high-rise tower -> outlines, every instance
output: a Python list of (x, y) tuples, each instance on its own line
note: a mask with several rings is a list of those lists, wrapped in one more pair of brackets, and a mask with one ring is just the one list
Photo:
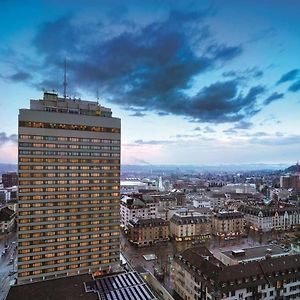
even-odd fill
[(29, 109), (21, 109), (19, 113), (19, 156), (18, 160), (19, 172), (18, 235), (18, 282), (26, 282), (84, 273), (108, 270), (119, 258), (119, 209), (120, 151), (120, 119), (112, 117), (111, 110), (101, 106), (96, 102), (92, 102), (75, 99), (61, 98), (55, 93), (45, 92), (42, 100), (31, 100)]

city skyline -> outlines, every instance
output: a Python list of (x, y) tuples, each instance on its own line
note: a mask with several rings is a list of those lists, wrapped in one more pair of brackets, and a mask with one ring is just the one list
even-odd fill
[(20, 1), (1, 1), (0, 37), (3, 42), (0, 48), (1, 67), (0, 86), (2, 91), (1, 106), (0, 155), (2, 163), (17, 163), (17, 113), (19, 108), (28, 107), (29, 99), (41, 98), (43, 88), (50, 91), (54, 89), (63, 94), (63, 62), (67, 57), (68, 71), (68, 94), (87, 100), (96, 100), (98, 90), (101, 105), (111, 107), (115, 115), (122, 118), (122, 164), (150, 163), (155, 164), (288, 163), (297, 162), (300, 139), (297, 126), (298, 120), (300, 81), (300, 62), (297, 66), (297, 51), (300, 45), (299, 34), (300, 23), (297, 13), (300, 3), (296, 1), (244, 1), (242, 6), (239, 1), (229, 0), (226, 4), (214, 1), (187, 1), (175, 4), (171, 1), (127, 1), (126, 5), (116, 1), (91, 1), (89, 7), (82, 1), (32, 1), (24, 3)]

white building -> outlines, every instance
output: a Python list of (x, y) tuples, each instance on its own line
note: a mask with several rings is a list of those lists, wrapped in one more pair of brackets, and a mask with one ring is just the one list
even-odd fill
[(124, 195), (121, 199), (120, 207), (121, 223), (121, 227), (125, 230), (129, 229), (128, 228), (129, 221), (135, 218), (149, 219), (154, 218), (159, 218), (158, 207), (158, 202), (152, 198), (148, 196), (144, 195), (143, 197), (131, 196)]

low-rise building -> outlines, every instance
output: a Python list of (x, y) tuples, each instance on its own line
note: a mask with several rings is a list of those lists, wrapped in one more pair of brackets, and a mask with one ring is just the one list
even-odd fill
[(192, 211), (185, 209), (181, 209), (171, 217), (170, 222), (170, 236), (176, 240), (176, 241), (193, 240), (211, 238), (211, 223), (210, 219), (206, 216), (202, 214)]
[(236, 211), (220, 211), (222, 212), (215, 213), (212, 219), (212, 234), (216, 236), (224, 237), (231, 236), (237, 236), (243, 233), (244, 231), (244, 218), (243, 213)]
[(300, 255), (294, 255), (284, 256), (246, 263), (230, 265), (226, 266), (212, 255), (209, 250), (200, 246), (185, 250), (182, 254), (175, 256), (171, 269), (171, 277), (173, 281), (175, 291), (180, 295), (182, 299), (193, 299), (234, 300), (241, 299), (246, 300), (265, 299), (263, 300), (288, 299), (300, 299)]
[(8, 233), (12, 231), (14, 227), (15, 223), (15, 219), (16, 215), (15, 211), (12, 210), (7, 207), (3, 207), (0, 211), (0, 233)]
[(257, 231), (261, 231), (266, 232), (273, 230), (289, 230), (300, 226), (300, 206), (243, 206), (238, 209), (244, 214), (244, 216), (246, 225), (253, 229)]
[(152, 245), (161, 242), (169, 240), (169, 222), (164, 220), (160, 218), (145, 219), (139, 218), (135, 218), (130, 220), (128, 226), (128, 240), (133, 244), (139, 247)]
[(130, 196), (123, 196), (121, 199), (120, 207), (121, 227), (126, 231), (128, 228), (129, 221), (135, 218), (142, 218), (146, 219), (153, 218), (158, 218), (158, 204), (155, 199), (152, 198), (145, 195), (143, 197), (140, 195), (132, 195)]

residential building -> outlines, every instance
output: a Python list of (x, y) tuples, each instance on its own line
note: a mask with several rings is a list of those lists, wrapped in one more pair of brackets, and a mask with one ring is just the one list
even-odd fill
[(287, 206), (283, 205), (271, 206), (264, 205), (258, 206), (252, 206), (242, 206), (238, 209), (244, 214), (245, 224), (252, 229), (261, 231), (265, 232), (273, 230), (289, 230), (300, 226), (300, 206)]
[(280, 179), (280, 187), (286, 189), (292, 188), (296, 190), (299, 190), (300, 188), (300, 180), (299, 175), (295, 174), (288, 174), (290, 175), (281, 176)]
[(262, 299), (266, 300), (277, 299), (300, 299), (300, 255), (295, 255), (283, 256), (240, 264), (229, 265), (227, 266), (213, 256), (207, 248), (199, 246), (185, 250), (182, 254), (175, 256), (171, 269), (171, 277), (173, 281), (175, 291), (180, 295), (182, 299), (201, 299), (205, 300), (209, 299), (218, 300), (251, 300)]
[(4, 207), (0, 209), (0, 233), (8, 233), (12, 231), (15, 225), (15, 219), (16, 215), (15, 211), (12, 210), (7, 207)]
[(181, 209), (174, 214), (170, 219), (170, 236), (177, 241), (193, 240), (210, 238), (211, 234), (211, 221), (208, 217), (193, 211), (190, 211), (186, 209)]
[(111, 110), (100, 105), (96, 102), (85, 101), (77, 99), (61, 98), (55, 93), (45, 92), (42, 100), (31, 100), (29, 109), (21, 109), (19, 113), (19, 154), (18, 158), (19, 180), (18, 227), (18, 282), (36, 281), (61, 276), (68, 276), (85, 273), (92, 273), (97, 271), (106, 272), (111, 266), (119, 260), (119, 207), (120, 195), (119, 191), (120, 169), (120, 119), (112, 117)]
[(145, 219), (139, 218), (135, 218), (130, 220), (128, 226), (128, 240), (133, 244), (139, 247), (145, 246), (149, 246), (161, 242), (169, 240), (169, 222), (160, 218)]
[(243, 213), (236, 211), (220, 211), (222, 212), (215, 213), (212, 219), (212, 231), (213, 235), (219, 236), (222, 237), (232, 237), (237, 236), (243, 233), (244, 231), (244, 218)]
[(2, 174), (2, 179), (3, 187), (6, 188), (19, 185), (18, 184), (18, 177), (16, 172), (10, 172)]
[(147, 195), (136, 194), (134, 195), (124, 195), (121, 199), (120, 206), (121, 222), (121, 226), (126, 232), (128, 228), (129, 221), (135, 218), (142, 218), (146, 219), (153, 218), (157, 218), (159, 214), (158, 209), (159, 204), (155, 199)]

